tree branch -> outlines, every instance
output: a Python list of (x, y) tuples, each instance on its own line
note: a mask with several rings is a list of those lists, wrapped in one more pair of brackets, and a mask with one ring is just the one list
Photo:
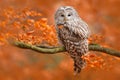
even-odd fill
[[(15, 40), (14, 45), (21, 48), (31, 49), (32, 50), (46, 54), (53, 54), (61, 52), (65, 52), (66, 51), (65, 47), (61, 46), (62, 47), (52, 47), (52, 48), (44, 46), (45, 47), (41, 46), (42, 47), (38, 46), (40, 47), (33, 45), (29, 44), (17, 41), (16, 42)], [(91, 51), (95, 51), (104, 52), (104, 53), (119, 57), (120, 57), (120, 52), (115, 50), (100, 46), (101, 45), (95, 44), (89, 44), (89, 50)]]

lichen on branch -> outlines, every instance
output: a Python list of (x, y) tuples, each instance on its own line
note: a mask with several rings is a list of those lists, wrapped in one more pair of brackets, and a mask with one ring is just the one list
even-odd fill
[[(65, 52), (66, 50), (64, 46), (56, 47), (52, 47), (50, 48), (47, 46), (42, 47), (38, 46), (40, 47), (33, 45), (29, 44), (18, 41), (15, 41), (13, 44), (18, 47), (26, 49), (30, 49), (44, 54), (54, 54), (62, 52)], [(103, 47), (97, 44), (89, 44), (89, 50), (92, 51), (102, 52), (107, 54), (115, 56), (120, 57), (120, 52), (109, 48)]]

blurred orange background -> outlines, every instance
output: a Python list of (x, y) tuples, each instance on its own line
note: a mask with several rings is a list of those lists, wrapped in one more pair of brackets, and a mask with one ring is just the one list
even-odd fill
[[(31, 50), (23, 49), (8, 44), (9, 38), (13, 37), (17, 39), (18, 40), (32, 44), (38, 45), (41, 44), (53, 45), (54, 46), (58, 45), (58, 41), (56, 35), (54, 27), (54, 14), (56, 10), (58, 7), (67, 5), (68, 6), (72, 6), (78, 11), (80, 16), (83, 20), (87, 22), (91, 30), (91, 38), (93, 42), (100, 44), (104, 46), (112, 48), (118, 50), (120, 50), (120, 17), (120, 0), (0, 0), (0, 80), (54, 80), (106, 80), (120, 80), (120, 58), (109, 55), (99, 52), (90, 52), (90, 54), (95, 54), (95, 58), (90, 58), (91, 61), (96, 62), (98, 63), (94, 65), (92, 64), (88, 64), (86, 68), (82, 70), (82, 71), (78, 77), (77, 75), (77, 77), (73, 75), (73, 62), (69, 56), (63, 53), (59, 54), (43, 54), (35, 52)], [(101, 63), (102, 60), (102, 65)]]

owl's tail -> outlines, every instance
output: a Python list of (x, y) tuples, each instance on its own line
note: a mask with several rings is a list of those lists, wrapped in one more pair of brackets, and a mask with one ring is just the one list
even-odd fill
[(73, 59), (74, 61), (74, 73), (75, 75), (81, 72), (81, 68), (82, 69), (85, 67), (86, 63), (84, 59), (79, 56), (77, 56)]

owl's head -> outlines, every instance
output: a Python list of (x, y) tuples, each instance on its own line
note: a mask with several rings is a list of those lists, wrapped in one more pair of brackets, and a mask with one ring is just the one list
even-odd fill
[(62, 25), (71, 21), (72, 20), (80, 18), (79, 17), (79, 16), (74, 8), (70, 6), (63, 6), (59, 8), (58, 8), (55, 14), (55, 21), (57, 25)]

